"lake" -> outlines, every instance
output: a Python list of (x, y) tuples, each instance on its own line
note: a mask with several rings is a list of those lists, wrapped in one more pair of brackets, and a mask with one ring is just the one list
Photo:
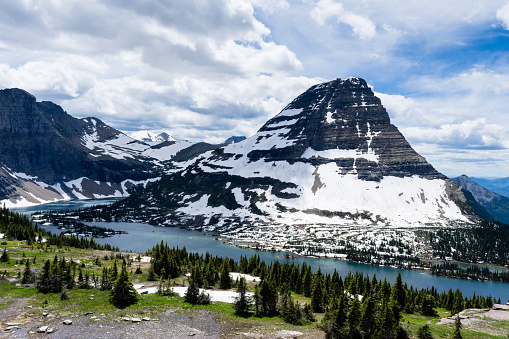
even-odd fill
[[(227, 256), (238, 260), (241, 255), (250, 256), (257, 253), (263, 261), (270, 262), (274, 260), (285, 261), (292, 260), (283, 258), (284, 253), (269, 252), (238, 248), (216, 240), (216, 237), (199, 232), (175, 227), (159, 227), (138, 223), (117, 223), (93, 222), (87, 224), (110, 228), (116, 230), (122, 230), (129, 233), (106, 238), (94, 238), (96, 242), (100, 244), (108, 243), (123, 250), (143, 253), (162, 241), (167, 243), (171, 247), (185, 247), (189, 252), (209, 253), (220, 256)], [(415, 288), (424, 288), (434, 286), (439, 292), (460, 289), (464, 295), (469, 297), (474, 294), (486, 296), (490, 294), (495, 298), (500, 298), (504, 304), (509, 298), (509, 284), (497, 282), (484, 282), (453, 279), (433, 276), (421, 271), (396, 269), (349, 262), (342, 260), (296, 257), (294, 263), (301, 264), (305, 261), (315, 271), (319, 266), (324, 273), (333, 273), (335, 269), (343, 277), (350, 272), (361, 272), (370, 276), (376, 274), (378, 279), (385, 279), (392, 284), (395, 280), (397, 275), (401, 271), (402, 280)], [(64, 201), (36, 206), (12, 209), (17, 212), (27, 214), (37, 211), (77, 209), (100, 204), (110, 204), (120, 199), (118, 197), (113, 199), (81, 200)], [(44, 228), (54, 233), (62, 232), (55, 226), (44, 226)]]

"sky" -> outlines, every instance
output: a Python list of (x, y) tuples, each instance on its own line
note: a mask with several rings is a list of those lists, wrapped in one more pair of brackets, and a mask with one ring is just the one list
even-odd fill
[(466, 175), (477, 177), (509, 177), (509, 0), (444, 0), (438, 1), (390, 0), (143, 0), (19, 0), (0, 2), (0, 88), (23, 88), (36, 96), (39, 101), (54, 101), (75, 117), (94, 116), (122, 131), (149, 130), (167, 132), (177, 139), (218, 143), (233, 135), (250, 136), (298, 95), (314, 84), (351, 76), (365, 79), (382, 101), (391, 118), (413, 147), (441, 172), (449, 176)]

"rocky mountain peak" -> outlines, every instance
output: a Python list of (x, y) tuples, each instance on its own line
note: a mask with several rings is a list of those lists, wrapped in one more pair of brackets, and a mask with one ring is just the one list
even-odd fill
[(257, 145), (267, 144), (247, 155), (253, 161), (264, 159), (271, 161), (277, 160), (298, 161), (308, 161), (316, 164), (331, 162), (335, 162), (343, 168), (345, 173), (357, 172), (360, 178), (367, 180), (379, 180), (384, 176), (394, 176), (401, 177), (417, 175), (428, 178), (445, 178), (438, 172), (421, 156), (415, 152), (395, 126), (391, 124), (387, 111), (364, 80), (359, 78), (349, 78), (345, 79), (336, 79), (329, 82), (313, 86), (290, 103), (277, 115), (266, 123), (256, 134)]

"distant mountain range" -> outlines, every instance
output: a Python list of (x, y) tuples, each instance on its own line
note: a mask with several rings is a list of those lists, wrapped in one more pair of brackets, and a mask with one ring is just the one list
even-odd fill
[(471, 192), (476, 201), (496, 220), (504, 223), (509, 224), (509, 198), (493, 192), (482, 186), (477, 182), (465, 175), (459, 177), (450, 179), (455, 182), (460, 186)]
[[(37, 102), (35, 97), (21, 89), (0, 90), (0, 203), (10, 206), (18, 206), (41, 203), (65, 199), (95, 198), (117, 196), (128, 196), (130, 189), (137, 185), (145, 185), (176, 169), (172, 158), (178, 155), (181, 162), (198, 155), (200, 149), (207, 150), (219, 147), (202, 143), (198, 148), (195, 143), (184, 141), (173, 141), (171, 137), (160, 134), (156, 138), (167, 138), (163, 143), (145, 142), (134, 139), (94, 118), (77, 119), (64, 112), (60, 106), (50, 102)], [(184, 155), (184, 151), (192, 147), (193, 151)]]
[(509, 177), (505, 178), (489, 179), (483, 178), (471, 177), (471, 179), (475, 181), (479, 184), (492, 191), (496, 193), (509, 198)]

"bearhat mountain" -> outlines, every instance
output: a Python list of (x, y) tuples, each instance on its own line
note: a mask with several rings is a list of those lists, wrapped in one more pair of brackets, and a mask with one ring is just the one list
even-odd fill
[(439, 172), (412, 148), (395, 126), (391, 124), (388, 113), (363, 79), (356, 78), (335, 80), (314, 86), (299, 96), (248, 139), (207, 152), (186, 164), (183, 170), (163, 178), (118, 204), (119, 218), (126, 213), (157, 224), (182, 224), (207, 230), (225, 230), (251, 223), (264, 223), (297, 224), (302, 223), (390, 225), (439, 224), (468, 221), (468, 215), (473, 214), (475, 201), (467, 197), (461, 189)]

